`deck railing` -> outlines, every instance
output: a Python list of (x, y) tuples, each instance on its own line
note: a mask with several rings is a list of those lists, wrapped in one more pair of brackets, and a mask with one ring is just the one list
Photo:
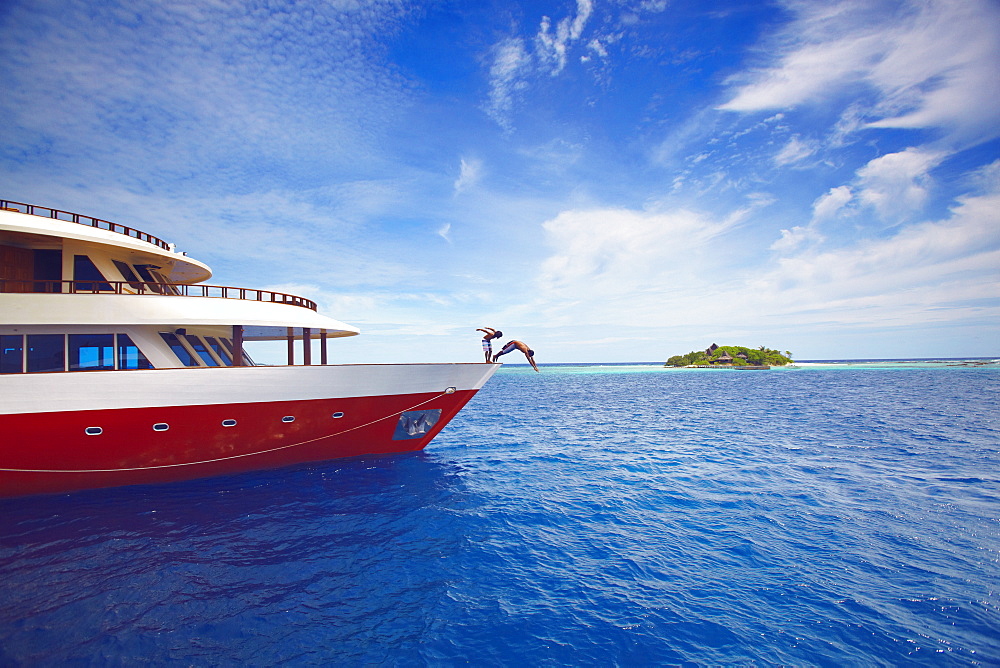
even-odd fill
[(32, 215), (81, 224), (118, 233), (153, 244), (165, 250), (171, 250), (170, 244), (154, 236), (129, 227), (108, 221), (61, 210), (13, 201), (0, 199), (0, 209), (15, 211)]
[(288, 304), (302, 307), (317, 311), (318, 305), (311, 300), (289, 294), (264, 290), (199, 284), (182, 284), (127, 281), (88, 280), (72, 281), (50, 280), (0, 279), (0, 293), (110, 294), (129, 295), (149, 295), (222, 298)]

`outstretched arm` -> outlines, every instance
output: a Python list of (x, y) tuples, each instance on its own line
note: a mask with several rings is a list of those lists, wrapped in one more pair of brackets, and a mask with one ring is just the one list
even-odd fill
[(530, 355), (526, 355), (527, 358), (531, 365), (537, 373), (539, 370), (533, 358), (534, 357)]

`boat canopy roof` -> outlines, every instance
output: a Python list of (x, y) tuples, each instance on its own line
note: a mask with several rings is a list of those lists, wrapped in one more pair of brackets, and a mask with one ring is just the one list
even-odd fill
[(119, 231), (115, 231), (76, 222), (5, 209), (0, 209), (0, 232), (37, 238), (48, 237), (55, 240), (69, 239), (80, 243), (117, 249), (123, 249), (147, 258), (151, 262), (157, 261), (171, 267), (170, 276), (171, 280), (184, 283), (197, 283), (211, 278), (212, 272), (208, 265), (189, 257), (185, 253), (176, 251), (174, 246), (149, 235), (127, 228), (121, 228), (133, 232), (135, 236)]

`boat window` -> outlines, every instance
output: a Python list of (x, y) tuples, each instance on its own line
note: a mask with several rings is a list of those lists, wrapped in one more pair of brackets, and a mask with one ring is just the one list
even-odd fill
[(216, 354), (223, 363), (227, 366), (231, 366), (232, 364), (231, 353), (214, 337), (206, 337), (203, 338), (207, 344)]
[(114, 370), (114, 334), (70, 334), (68, 338), (69, 366), (69, 371), (94, 370)]
[(143, 288), (139, 279), (127, 263), (117, 260), (113, 260), (113, 262), (123, 277), (133, 289), (140, 290)]
[(27, 335), (27, 369), (28, 373), (42, 372), (65, 371), (65, 336), (61, 334), (37, 334), (35, 335)]
[(134, 267), (146, 284), (147, 282), (146, 288), (156, 293), (161, 293), (161, 289), (157, 280), (151, 272), (150, 269), (153, 265), (141, 264), (136, 264)]
[(219, 366), (219, 364), (212, 356), (209, 352), (205, 344), (201, 341), (200, 337), (188, 334), (185, 337), (192, 348), (202, 360), (206, 366)]
[(163, 294), (168, 294), (179, 295), (180, 293), (178, 289), (171, 283), (171, 281), (158, 271), (155, 270), (158, 268), (151, 268), (151, 273), (157, 281), (157, 282), (161, 284), (163, 289)]
[(134, 266), (136, 270), (140, 275), (144, 281), (149, 282), (156, 282), (154, 278), (149, 269), (150, 265), (138, 264)]
[(176, 335), (171, 332), (161, 332), (160, 334), (163, 339), (173, 351), (182, 364), (190, 367), (195, 366), (199, 366), (198, 360), (192, 356), (190, 352), (185, 348)]
[(146, 282), (156, 284), (156, 286), (147, 286), (156, 292), (164, 294), (172, 294), (176, 295), (180, 293), (162, 274), (157, 271), (160, 267), (148, 264), (136, 264), (135, 268)]
[(128, 335), (124, 334), (117, 334), (118, 360), (118, 368), (123, 370), (146, 369), (150, 369), (154, 368), (142, 352), (132, 341)]
[(34, 267), (33, 276), (35, 282), (33, 292), (40, 292), (57, 293), (62, 292), (62, 250), (36, 249), (33, 252)]
[[(224, 338), (220, 338), (219, 340), (223, 345), (228, 352), (230, 357), (232, 357), (233, 345), (230, 339)], [(243, 354), (244, 366), (256, 366), (251, 358), (244, 348)]]
[(23, 372), (23, 335), (2, 335), (0, 338), (0, 373), (19, 373)]
[(74, 278), (76, 291), (112, 291), (111, 285), (105, 282), (105, 278), (93, 263), (91, 259), (85, 255), (74, 255)]

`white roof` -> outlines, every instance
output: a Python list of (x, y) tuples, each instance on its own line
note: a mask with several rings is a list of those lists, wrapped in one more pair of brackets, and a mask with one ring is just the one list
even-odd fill
[(183, 253), (161, 248), (154, 244), (125, 234), (74, 222), (5, 210), (0, 210), (0, 231), (63, 238), (98, 245), (128, 249), (173, 265), (172, 277), (180, 282), (188, 283), (205, 281), (212, 276), (212, 270), (205, 264), (188, 257)]

